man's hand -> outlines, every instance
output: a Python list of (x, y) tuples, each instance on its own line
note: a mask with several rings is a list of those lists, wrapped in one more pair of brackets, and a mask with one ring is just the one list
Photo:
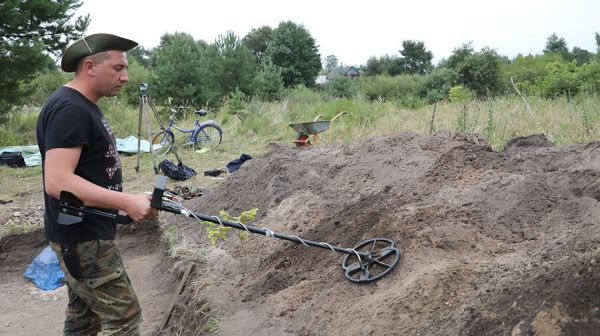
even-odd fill
[(146, 219), (151, 219), (157, 217), (158, 213), (158, 210), (151, 207), (151, 195), (141, 194), (128, 194), (127, 201), (124, 205), (124, 210), (131, 219), (135, 222), (139, 222)]

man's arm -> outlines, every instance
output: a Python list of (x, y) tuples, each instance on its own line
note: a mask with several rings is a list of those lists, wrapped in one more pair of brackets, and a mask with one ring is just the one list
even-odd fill
[(141, 194), (136, 195), (119, 192), (107, 189), (96, 185), (82, 178), (74, 173), (82, 151), (82, 146), (71, 148), (56, 148), (48, 150), (45, 155), (44, 172), (44, 185), (46, 193), (52, 197), (59, 199), (61, 191), (69, 191), (83, 201), (86, 206), (97, 207), (121, 210), (125, 212), (136, 222), (156, 216), (157, 210), (150, 207), (150, 196)]

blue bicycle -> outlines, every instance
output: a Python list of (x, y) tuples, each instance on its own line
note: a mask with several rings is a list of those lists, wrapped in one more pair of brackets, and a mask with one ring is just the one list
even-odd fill
[[(178, 111), (172, 108), (168, 127), (161, 126), (161, 131), (153, 137), (152, 142), (151, 151), (154, 156), (160, 157), (165, 155), (172, 151), (174, 147), (180, 147), (178, 146), (188, 147), (194, 150), (205, 148), (213, 149), (220, 145), (223, 131), (219, 125), (213, 120), (208, 120), (201, 122), (196, 118), (193, 129), (184, 129), (180, 128), (175, 125), (175, 115)], [(176, 138), (172, 130), (175, 129), (186, 134), (182, 141), (175, 142)], [(199, 109), (194, 112), (199, 117), (206, 116), (207, 112), (203, 109)]]

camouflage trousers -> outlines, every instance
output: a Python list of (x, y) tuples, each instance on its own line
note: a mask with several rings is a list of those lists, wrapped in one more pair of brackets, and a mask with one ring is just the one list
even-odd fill
[(101, 330), (106, 335), (139, 335), (139, 325), (141, 321), (141, 309), (129, 278), (123, 265), (120, 253), (114, 240), (95, 240), (77, 244), (75, 248), (80, 262), (83, 277), (83, 281), (78, 281), (70, 275), (63, 261), (60, 244), (49, 242), (59, 259), (61, 268), (65, 274), (67, 282), (69, 299), (64, 326), (64, 335), (97, 335)]

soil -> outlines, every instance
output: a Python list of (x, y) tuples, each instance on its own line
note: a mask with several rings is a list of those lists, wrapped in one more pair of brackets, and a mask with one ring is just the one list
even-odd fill
[[(346, 279), (341, 264), (345, 254), (253, 234), (241, 242), (234, 235), (212, 247), (197, 222), (172, 214), (161, 213), (162, 225), (177, 225), (185, 234), (185, 242), (206, 248), (206, 263), (197, 265), (177, 303), (166, 333), (156, 331), (156, 322), (161, 319), (179, 277), (166, 278), (170, 274), (158, 233), (135, 232), (120, 236), (127, 268), (146, 313), (144, 331), (149, 334), (198, 335), (214, 330), (223, 335), (543, 335), (600, 335), (600, 159), (600, 142), (557, 148), (542, 135), (515, 138), (502, 151), (493, 151), (479, 136), (470, 134), (439, 133), (434, 136), (401, 133), (353, 143), (299, 148), (273, 143), (268, 153), (247, 161), (218, 186), (184, 203), (187, 208), (212, 216), (222, 209), (233, 215), (252, 208), (260, 209), (252, 225), (341, 247), (353, 247), (367, 240), (383, 237), (392, 240), (402, 256), (392, 272), (373, 282), (358, 284)], [(30, 235), (3, 243), (0, 308), (3, 323), (0, 334), (25, 335), (59, 333), (64, 307), (64, 293), (41, 294), (21, 279), (23, 269), (42, 247), (41, 236)]]
[[(600, 142), (556, 148), (543, 135), (515, 138), (501, 151), (493, 151), (478, 135), (440, 133), (431, 137), (410, 133), (372, 138), (351, 145), (333, 144), (325, 147), (297, 148), (273, 144), (268, 154), (248, 161), (220, 186), (187, 203), (187, 207), (202, 213), (215, 214), (221, 209), (235, 215), (255, 207), (260, 209), (253, 225), (342, 247), (352, 247), (366, 240), (383, 237), (393, 240), (401, 253), (401, 259), (392, 272), (374, 282), (357, 284), (347, 280), (340, 264), (344, 254), (252, 234), (243, 242), (232, 236), (215, 248), (207, 247), (210, 255), (203, 271), (196, 274), (194, 282), (204, 284), (202, 294), (219, 319), (219, 331), (226, 335), (600, 335), (600, 162)], [(188, 235), (202, 245), (206, 239), (197, 234), (198, 224), (189, 220)], [(165, 222), (182, 220), (172, 215), (164, 218)], [(186, 292), (187, 300), (198, 293)]]
[[(2, 321), (0, 327), (0, 335), (22, 336), (41, 335), (61, 335), (67, 302), (67, 292), (66, 285), (50, 291), (39, 290), (34, 284), (23, 278), (23, 273), (29, 263), (46, 245), (41, 230), (27, 234), (8, 237), (2, 241), (0, 257), (0, 287), (2, 294), (0, 298), (0, 314)], [(171, 263), (166, 256), (164, 243), (161, 242), (158, 226), (140, 225), (120, 230), (118, 242), (128, 273), (142, 307), (143, 319), (141, 330), (144, 335), (158, 328), (175, 287), (174, 280), (169, 268)]]

